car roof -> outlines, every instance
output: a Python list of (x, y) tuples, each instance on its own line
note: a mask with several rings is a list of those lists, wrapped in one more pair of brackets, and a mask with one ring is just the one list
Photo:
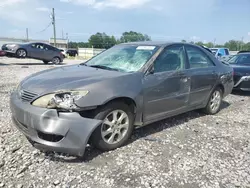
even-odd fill
[(174, 42), (170, 41), (168, 42), (152, 41), (144, 41), (140, 42), (134, 42), (122, 43), (118, 45), (140, 45), (151, 46), (149, 45), (154, 46), (159, 46), (163, 47), (174, 44), (187, 44), (195, 46), (199, 46), (197, 45), (186, 42)]
[(242, 52), (235, 55), (241, 55), (246, 54), (250, 55), (250, 52)]

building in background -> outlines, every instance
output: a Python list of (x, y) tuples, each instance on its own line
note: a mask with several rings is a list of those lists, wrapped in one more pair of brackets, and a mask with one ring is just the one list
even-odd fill
[[(56, 46), (55, 47), (62, 49), (67, 49), (68, 45), (68, 40), (67, 39), (57, 38), (56, 41)], [(50, 45), (54, 46), (54, 38), (50, 38), (49, 41)]]

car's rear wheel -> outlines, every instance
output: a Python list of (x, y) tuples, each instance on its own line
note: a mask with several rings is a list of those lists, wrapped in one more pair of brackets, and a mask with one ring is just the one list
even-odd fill
[(127, 142), (131, 135), (133, 131), (134, 125), (133, 127), (134, 121), (134, 115), (128, 105), (125, 104), (121, 102), (112, 102), (103, 107), (98, 109), (95, 113), (94, 118), (97, 119), (103, 120), (103, 122), (93, 133), (91, 137), (91, 142), (94, 146), (95, 147), (103, 151), (107, 151), (115, 149), (122, 146)]
[(55, 64), (60, 64), (61, 62), (59, 57), (55, 57), (52, 59), (52, 63)]
[(218, 113), (220, 109), (222, 101), (222, 90), (218, 87), (215, 89), (214, 89), (210, 97), (206, 107), (204, 108), (204, 112), (207, 114), (212, 115)]
[(20, 58), (24, 58), (28, 55), (27, 54), (26, 50), (22, 49), (18, 49), (16, 52), (16, 56)]
[(50, 62), (48, 61), (43, 61), (44, 64), (48, 64)]

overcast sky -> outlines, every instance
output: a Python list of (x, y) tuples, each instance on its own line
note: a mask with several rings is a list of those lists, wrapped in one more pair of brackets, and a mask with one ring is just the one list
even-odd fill
[(153, 0), (0, 0), (0, 36), (13, 37), (25, 37), (25, 29), (29, 27), (29, 32), (30, 38), (43, 39), (47, 39), (52, 36), (53, 32), (52, 26), (49, 25), (52, 6), (55, 8), (56, 15), (57, 37), (62, 37), (62, 35), (68, 33), (70, 40), (77, 41), (86, 41), (90, 35), (98, 32), (102, 32), (119, 37), (122, 32), (131, 30), (141, 32), (150, 35), (152, 40), (177, 41), (181, 39), (206, 42), (213, 41), (216, 37), (216, 43), (222, 43), (230, 39), (234, 39), (241, 40), (242, 36), (244, 41), (250, 41), (250, 0)]

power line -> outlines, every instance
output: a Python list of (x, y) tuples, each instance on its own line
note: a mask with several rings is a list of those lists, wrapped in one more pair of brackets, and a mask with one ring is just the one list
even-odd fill
[(50, 22), (46, 27), (46, 28), (38, 32), (36, 32), (36, 34), (39, 33), (41, 33), (45, 31), (49, 28), (52, 23)]

